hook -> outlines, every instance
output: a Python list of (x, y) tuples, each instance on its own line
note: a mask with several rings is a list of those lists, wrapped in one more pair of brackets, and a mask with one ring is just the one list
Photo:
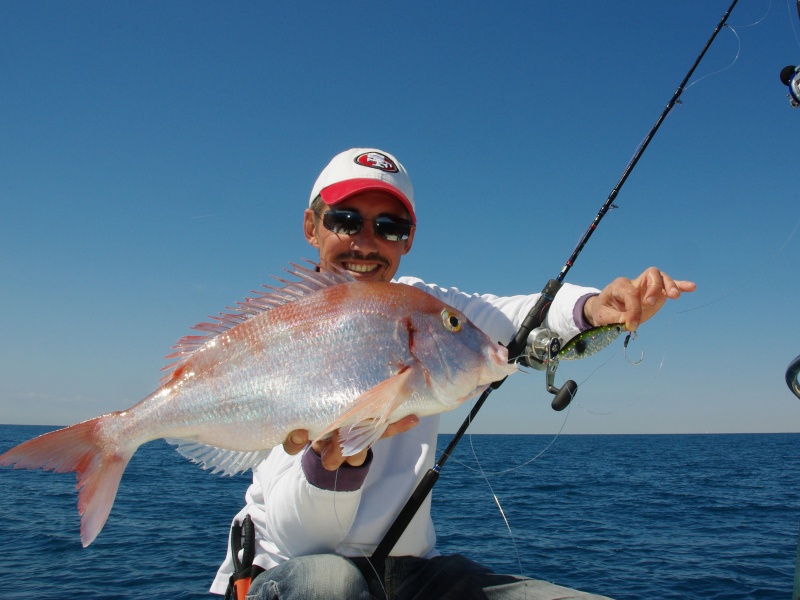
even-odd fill
[(643, 349), (641, 353), (639, 360), (633, 361), (628, 357), (627, 352), (628, 344), (632, 339), (636, 339), (637, 335), (636, 330), (628, 333), (624, 341), (624, 355), (626, 360), (631, 364), (635, 366), (640, 364), (643, 360)]

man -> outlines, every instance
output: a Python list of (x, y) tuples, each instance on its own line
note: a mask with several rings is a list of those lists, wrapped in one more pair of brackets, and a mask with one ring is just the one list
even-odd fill
[[(428, 498), (397, 543), (379, 578), (367, 560), (424, 473), (434, 464), (439, 415), (419, 419), (411, 415), (391, 425), (374, 447), (344, 458), (337, 437), (309, 445), (307, 431), (295, 431), (254, 472), (253, 482), (246, 494), (247, 504), (235, 518), (240, 521), (249, 514), (256, 526), (256, 565), (267, 570), (254, 579), (247, 598), (268, 599), (307, 598), (599, 598), (540, 581), (496, 574), (462, 556), (439, 556), (435, 548), (435, 536)], [(323, 169), (312, 190), (303, 225), (307, 241), (319, 251), (320, 262), (339, 266), (361, 281), (391, 281), (413, 244), (416, 222), (413, 187), (405, 169), (391, 154), (375, 149), (354, 148), (339, 154)], [(619, 277), (602, 291), (565, 284), (553, 300), (545, 324), (565, 341), (585, 329), (605, 324), (622, 323), (633, 332), (667, 302), (695, 289), (694, 283), (675, 280), (654, 267), (632, 280)], [(508, 342), (537, 299), (537, 294), (504, 298), (490, 295), (467, 295), (454, 288), (446, 289), (404, 276), (397, 281), (423, 289), (460, 310), (494, 340)], [(230, 552), (212, 587), (212, 592), (223, 593), (233, 569)]]

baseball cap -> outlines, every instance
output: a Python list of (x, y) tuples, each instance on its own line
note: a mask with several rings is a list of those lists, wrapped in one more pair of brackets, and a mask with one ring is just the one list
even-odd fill
[(362, 191), (381, 190), (392, 194), (407, 208), (413, 222), (416, 222), (413, 188), (410, 178), (406, 170), (395, 157), (384, 151), (372, 148), (352, 148), (336, 155), (323, 170), (317, 179), (312, 189), (309, 201), (309, 207), (317, 196), (321, 196), (324, 202), (329, 205), (334, 205)]

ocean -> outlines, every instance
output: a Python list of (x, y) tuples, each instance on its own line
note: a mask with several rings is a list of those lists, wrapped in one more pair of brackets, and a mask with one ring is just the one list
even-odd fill
[[(619, 599), (782, 599), (791, 598), (800, 522), (800, 434), (735, 434), (727, 435), (466, 435), (445, 466), (434, 492), (433, 511), (441, 553), (460, 552), (503, 573), (519, 573)], [(127, 598), (214, 599), (206, 590), (224, 556), (230, 519), (241, 507), (249, 476), (225, 477), (209, 474), (181, 457), (162, 440), (143, 446), (133, 458), (123, 478), (111, 516), (97, 540), (86, 550), (80, 546), (74, 475), (0, 468), (0, 599)], [(53, 428), (0, 425), (0, 451)], [(452, 436), (441, 435), (440, 450)]]

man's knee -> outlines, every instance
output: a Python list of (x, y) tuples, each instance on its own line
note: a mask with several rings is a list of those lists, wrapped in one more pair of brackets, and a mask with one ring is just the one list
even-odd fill
[(322, 554), (295, 558), (260, 574), (253, 582), (247, 596), (248, 600), (286, 600), (316, 598), (336, 599), (369, 598), (367, 583), (356, 566), (349, 560), (341, 556), (333, 554)]

